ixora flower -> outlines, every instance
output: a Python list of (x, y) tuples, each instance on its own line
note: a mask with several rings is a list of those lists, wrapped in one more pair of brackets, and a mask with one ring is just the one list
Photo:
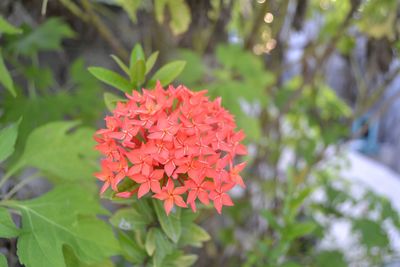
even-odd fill
[[(112, 115), (105, 118), (107, 128), (98, 130), (95, 135), (95, 140), (99, 143), (96, 147), (105, 157), (101, 163), (102, 171), (94, 175), (103, 182), (101, 193), (110, 187), (120, 197), (129, 198), (136, 194), (138, 198), (150, 193), (152, 197), (164, 201), (164, 207), (168, 215), (175, 204), (180, 207), (190, 206), (196, 212), (196, 199), (207, 205), (212, 201), (216, 209), (220, 214), (223, 206), (232, 206), (233, 202), (227, 192), (236, 185), (246, 187), (239, 173), (246, 167), (244, 162), (235, 165), (235, 156), (248, 154), (246, 148), (241, 142), (245, 136), (242, 131), (235, 131), (236, 126), (233, 116), (221, 106), (221, 98), (211, 101), (205, 96), (208, 91), (193, 92), (183, 86), (163, 88), (158, 82), (154, 90), (143, 89), (143, 94), (133, 91), (132, 95), (127, 95), (127, 101), (118, 103)], [(118, 184), (125, 179), (131, 179), (135, 184), (132, 191), (119, 191)]]

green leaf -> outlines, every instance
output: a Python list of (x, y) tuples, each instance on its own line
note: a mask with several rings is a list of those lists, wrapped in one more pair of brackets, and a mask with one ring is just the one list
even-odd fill
[(68, 180), (90, 181), (94, 171), (96, 171), (94, 163), (97, 157), (97, 153), (93, 149), (95, 143), (92, 139), (94, 130), (82, 127), (77, 129), (71, 133), (66, 133), (79, 124), (79, 122), (68, 122), (63, 121), (59, 122), (52, 122), (35, 129), (29, 136), (26, 143), (25, 149), (21, 157), (13, 168), (18, 170), (23, 167), (32, 166), (61, 178)]
[(389, 239), (386, 232), (381, 227), (380, 223), (373, 221), (369, 219), (356, 219), (353, 223), (353, 231), (354, 231), (360, 234), (361, 242), (369, 249), (376, 247), (384, 247), (389, 245)]
[(118, 65), (129, 77), (130, 73), (128, 66), (127, 66), (123, 63), (121, 59), (114, 55), (111, 55), (111, 57)]
[(145, 247), (147, 252), (149, 256), (152, 256), (156, 248), (156, 245), (155, 229), (154, 227), (150, 229), (146, 236)]
[(287, 239), (292, 240), (309, 234), (313, 232), (316, 228), (316, 224), (313, 222), (298, 222), (295, 224), (291, 225), (287, 228), (286, 237)]
[(109, 259), (102, 260), (101, 262), (97, 262), (92, 264), (87, 264), (78, 259), (71, 248), (69, 246), (65, 246), (63, 247), (63, 251), (65, 262), (67, 267), (113, 267), (115, 266), (111, 260)]
[(106, 106), (109, 111), (113, 111), (115, 109), (117, 102), (125, 101), (126, 100), (114, 94), (106, 92), (105, 94), (104, 92), (104, 101)]
[(25, 31), (23, 34), (11, 47), (16, 53), (24, 55), (29, 56), (41, 51), (52, 51), (61, 49), (61, 43), (63, 39), (67, 38), (71, 38), (75, 36), (75, 34), (68, 24), (67, 24), (58, 18), (51, 18), (44, 21), (45, 22), (35, 29), (30, 31)]
[(6, 259), (5, 255), (0, 253), (0, 267), (8, 267), (7, 259)]
[(132, 208), (122, 208), (124, 209), (119, 209), (110, 219), (111, 224), (114, 226), (123, 230), (137, 230), (144, 229), (146, 225), (150, 223), (152, 221), (149, 221), (147, 217), (143, 216), (138, 209)]
[(163, 23), (164, 19), (164, 10), (166, 5), (168, 1), (169, 0), (155, 0), (154, 3), (154, 7), (155, 15), (156, 19), (160, 24)]
[(179, 75), (183, 70), (185, 66), (186, 62), (182, 61), (174, 61), (165, 65), (157, 71), (151, 79), (148, 85), (148, 87), (154, 87), (157, 81), (161, 81), (159, 82), (164, 86), (168, 85), (170, 83), (178, 77)]
[(37, 198), (25, 201), (12, 201), (6, 202), (6, 205), (21, 212), (22, 222), (22, 230), (23, 234), (18, 238), (17, 249), (17, 254), (21, 263), (29, 267), (42, 267), (47, 266), (58, 267), (62, 267), (66, 266), (63, 255), (63, 246), (67, 245), (71, 247), (78, 259), (88, 264), (99, 262), (110, 256), (117, 254), (119, 247), (111, 229), (104, 221), (95, 217), (99, 214), (107, 214), (107, 211), (101, 207), (95, 197), (81, 187), (75, 186), (60, 186)]
[(275, 216), (271, 211), (267, 210), (263, 210), (261, 213), (261, 214), (267, 221), (269, 226), (275, 230), (277, 230), (277, 231), (281, 229), (281, 227), (278, 222)]
[(187, 63), (187, 67), (182, 71), (180, 78), (183, 84), (188, 85), (192, 85), (197, 83), (202, 79), (205, 69), (201, 56), (199, 54), (188, 49), (180, 49), (179, 52), (179, 59), (183, 60)]
[(133, 84), (136, 88), (143, 84), (145, 77), (145, 64), (144, 60), (137, 60), (133, 65), (130, 71), (131, 71), (130, 74), (131, 80)]
[(132, 86), (129, 81), (124, 78), (120, 75), (113, 71), (104, 68), (98, 67), (89, 67), (88, 70), (91, 74), (101, 81), (111, 86), (124, 92), (131, 92), (132, 88)]
[(174, 252), (167, 256), (163, 262), (163, 267), (173, 267), (177, 266), (182, 267), (188, 267), (193, 265), (196, 261), (198, 257), (196, 256), (198, 255), (183, 255), (185, 254), (181, 251), (174, 251)]
[(347, 267), (348, 265), (345, 260), (343, 255), (340, 251), (336, 250), (329, 250), (325, 251), (322, 251), (317, 255), (316, 260), (316, 266), (333, 267)]
[(137, 22), (137, 18), (136, 14), (139, 7), (140, 7), (141, 1), (142, 0), (117, 0), (117, 2), (125, 11), (128, 15), (132, 22), (135, 23)]
[(15, 98), (16, 96), (16, 92), (15, 90), (13, 81), (10, 74), (7, 69), (3, 58), (1, 48), (0, 49), (0, 84), (2, 84)]
[(14, 151), (14, 149), (18, 134), (18, 127), (21, 121), (21, 119), (17, 122), (12, 124), (7, 127), (0, 130), (0, 162), (1, 162), (8, 158)]
[(182, 246), (190, 245), (194, 246), (201, 247), (203, 241), (204, 242), (210, 240), (210, 236), (204, 229), (197, 225), (193, 223), (190, 224), (182, 227), (182, 232), (181, 237), (179, 240), (179, 245)]
[(170, 243), (167, 238), (160, 229), (154, 227), (154, 231), (156, 248), (154, 252), (153, 261), (153, 266), (156, 267), (164, 267), (164, 265), (163, 261), (166, 255), (170, 254), (173, 250), (173, 244)]
[(0, 224), (0, 237), (5, 238), (12, 238), (18, 236), (20, 233), (19, 229), (16, 227), (10, 215), (10, 214), (6, 208), (0, 207), (0, 219), (1, 217)]
[(139, 60), (145, 60), (145, 55), (142, 47), (138, 42), (134, 47), (131, 52), (130, 59), (130, 64), (129, 66), (131, 71), (135, 63)]
[(1, 16), (0, 17), (0, 34), (18, 34), (22, 33), (22, 30), (14, 26), (9, 23)]
[(154, 209), (155, 209), (157, 217), (161, 226), (161, 227), (166, 235), (175, 243), (177, 243), (181, 235), (182, 231), (180, 217), (180, 209), (179, 209), (174, 213), (170, 213), (170, 215), (167, 215), (162, 205), (162, 202), (158, 200), (153, 200)]
[(145, 74), (148, 74), (150, 72), (154, 65), (158, 57), (159, 51), (155, 51), (157, 52), (152, 53), (148, 59), (147, 58), (146, 65), (146, 70)]
[(133, 239), (133, 235), (132, 232), (128, 232), (118, 231), (118, 237), (122, 251), (122, 255), (129, 261), (133, 263), (142, 263), (146, 259), (147, 255), (146, 251), (139, 246), (137, 242)]
[(171, 1), (172, 0), (168, 1), (168, 5), (171, 16), (171, 20), (169, 24), (172, 30), (173, 34), (177, 35), (187, 31), (191, 21), (191, 15), (190, 10), (187, 4), (184, 0), (175, 0)]

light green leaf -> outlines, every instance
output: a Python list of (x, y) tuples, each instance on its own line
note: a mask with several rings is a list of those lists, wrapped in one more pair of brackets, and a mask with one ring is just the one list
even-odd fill
[(168, 85), (170, 83), (178, 77), (179, 75), (183, 70), (185, 66), (186, 62), (182, 61), (174, 61), (165, 65), (157, 71), (151, 79), (148, 85), (149, 88), (154, 87), (157, 81), (161, 81), (159, 82), (164, 86)]
[(23, 33), (23, 34), (11, 47), (16, 53), (29, 56), (41, 51), (52, 51), (61, 49), (61, 43), (63, 39), (67, 38), (71, 38), (75, 36), (75, 34), (68, 24), (67, 24), (58, 18), (51, 18), (44, 21), (45, 22), (35, 29)]
[(148, 74), (150, 72), (154, 65), (158, 57), (159, 51), (155, 51), (157, 52), (152, 53), (148, 59), (147, 58), (146, 65), (146, 70), (145, 74)]
[(117, 102), (125, 101), (124, 99), (114, 94), (106, 92), (105, 94), (104, 92), (104, 101), (106, 106), (109, 111), (113, 111), (115, 109)]
[(14, 97), (16, 96), (16, 92), (15, 90), (13, 81), (10, 74), (7, 69), (3, 58), (1, 48), (0, 49), (0, 84), (2, 84)]
[(137, 60), (133, 65), (130, 71), (130, 74), (131, 80), (133, 84), (136, 88), (143, 84), (145, 77), (145, 64), (144, 60)]
[(134, 47), (131, 52), (130, 59), (130, 64), (129, 66), (132, 71), (132, 69), (134, 64), (139, 60), (145, 60), (145, 55), (142, 47), (138, 42)]
[(153, 266), (156, 267), (164, 267), (164, 265), (163, 261), (166, 255), (170, 254), (173, 250), (173, 246), (161, 230), (157, 228), (154, 228), (154, 231), (156, 248), (154, 252), (153, 261)]
[(35, 129), (32, 132), (27, 139), (25, 149), (21, 157), (13, 168), (18, 169), (29, 166), (35, 167), (43, 171), (48, 172), (61, 178), (68, 180), (81, 180), (82, 182), (89, 181), (93, 175), (93, 173), (96, 169), (94, 163), (97, 157), (97, 153), (93, 149), (95, 144), (92, 138), (94, 130), (82, 127), (77, 129), (71, 133), (66, 133), (79, 124), (79, 122), (68, 122), (62, 121), (60, 122), (52, 122)]
[(168, 1), (169, 0), (155, 0), (154, 3), (154, 7), (155, 15), (156, 19), (160, 24), (163, 23), (164, 19), (164, 10), (166, 5)]
[(131, 92), (133, 86), (131, 85), (129, 81), (124, 78), (120, 75), (113, 71), (104, 68), (98, 67), (90, 67), (89, 66), (88, 71), (98, 79), (103, 82), (111, 86), (124, 92)]
[(136, 14), (139, 7), (140, 7), (141, 1), (142, 0), (117, 0), (117, 2), (125, 11), (128, 15), (132, 22), (135, 23), (137, 22), (137, 18)]
[(121, 59), (114, 55), (111, 55), (112, 58), (125, 73), (126, 73), (129, 77), (130, 73), (128, 66), (127, 66), (123, 63)]
[(99, 262), (88, 264), (83, 262), (77, 258), (72, 249), (68, 246), (64, 246), (63, 248), (63, 252), (65, 261), (67, 267), (113, 267), (115, 266), (111, 260), (110, 259), (106, 259)]
[(22, 219), (22, 230), (23, 234), (18, 238), (17, 249), (17, 254), (21, 263), (28, 267), (43, 267), (47, 266), (56, 267), (66, 267), (63, 255), (63, 246), (66, 245), (70, 246), (79, 260), (89, 264), (99, 262), (110, 256), (117, 254), (119, 250), (118, 242), (116, 240), (110, 227), (103, 221), (97, 218), (96, 215), (108, 213), (101, 207), (95, 197), (81, 187), (75, 186), (60, 186), (37, 198), (25, 201), (10, 201), (6, 203), (9, 207), (20, 211)]
[(145, 247), (147, 252), (149, 256), (152, 256), (156, 248), (155, 232), (155, 228), (154, 227), (150, 229), (146, 236)]
[(0, 34), (18, 34), (22, 33), (22, 30), (14, 26), (9, 23), (1, 16), (0, 17)]
[(186, 226), (183, 226), (181, 237), (179, 240), (179, 245), (182, 246), (190, 245), (198, 247), (201, 247), (203, 241), (204, 242), (210, 240), (210, 236), (209, 235), (204, 229), (197, 225), (193, 223), (190, 224)]
[(0, 224), (0, 237), (5, 238), (10, 238), (18, 236), (20, 233), (19, 229), (16, 227), (10, 215), (10, 214), (6, 208), (0, 207), (0, 219), (1, 217)]
[(21, 119), (17, 122), (12, 124), (7, 127), (0, 130), (0, 162), (1, 162), (8, 158), (14, 151), (15, 147), (15, 143), (17, 139), (18, 133), (18, 127), (21, 121)]
[(0, 254), (0, 267), (8, 267), (8, 265), (7, 260), (4, 254)]
[(110, 219), (110, 221), (112, 225), (123, 230), (137, 230), (144, 229), (146, 225), (150, 223), (150, 222), (146, 216), (143, 216), (138, 209), (132, 208), (122, 208), (124, 209), (119, 209)]
[(166, 235), (175, 243), (177, 243), (181, 235), (182, 231), (180, 217), (180, 209), (177, 209), (175, 213), (171, 213), (167, 215), (162, 205), (162, 202), (158, 200), (153, 200), (153, 204), (156, 212), (157, 217), (161, 226), (161, 227)]
[(198, 257), (197, 256), (197, 255), (190, 254), (192, 255), (186, 255), (181, 251), (174, 251), (174, 252), (167, 256), (163, 262), (163, 267), (173, 267), (177, 266), (182, 267), (188, 267), (193, 265), (196, 261)]
[(169, 10), (171, 15), (171, 20), (169, 24), (172, 30), (173, 34), (177, 35), (187, 31), (191, 21), (191, 15), (190, 10), (187, 4), (184, 0), (172, 0), (168, 1)]

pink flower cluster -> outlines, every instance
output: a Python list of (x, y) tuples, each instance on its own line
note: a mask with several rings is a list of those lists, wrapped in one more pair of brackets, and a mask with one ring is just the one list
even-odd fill
[[(126, 95), (128, 99), (126, 103), (119, 102), (112, 115), (105, 118), (107, 128), (98, 130), (95, 135), (95, 139), (98, 143), (96, 149), (106, 156), (101, 163), (102, 170), (94, 175), (104, 183), (101, 189), (102, 194), (109, 186), (120, 197), (128, 198), (137, 193), (138, 199), (152, 191), (152, 197), (163, 200), (166, 213), (169, 214), (174, 205), (186, 208), (188, 204), (196, 212), (196, 199), (207, 206), (211, 199), (216, 209), (220, 214), (223, 206), (232, 206), (233, 202), (227, 192), (236, 185), (245, 186), (240, 174), (245, 166), (244, 162), (234, 166), (234, 156), (247, 154), (246, 148), (241, 142), (245, 136), (242, 131), (235, 132), (236, 125), (233, 116), (221, 106), (221, 98), (211, 101), (205, 95), (208, 91), (193, 92), (183, 86), (174, 87), (170, 86), (165, 91), (159, 83), (153, 91), (144, 89), (142, 94), (135, 91), (130, 95)], [(124, 178), (133, 180), (137, 184), (132, 191), (119, 192), (118, 185)]]

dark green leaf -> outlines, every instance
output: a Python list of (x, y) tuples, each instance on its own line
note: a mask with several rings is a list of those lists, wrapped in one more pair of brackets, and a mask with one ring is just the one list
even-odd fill
[(170, 254), (173, 250), (173, 246), (161, 230), (157, 228), (154, 228), (155, 241), (156, 247), (155, 252), (153, 258), (153, 266), (156, 267), (162, 267), (164, 266), (163, 261), (166, 255)]
[(180, 219), (180, 209), (177, 209), (175, 213), (170, 213), (168, 217), (162, 205), (162, 202), (158, 200), (153, 200), (153, 204), (156, 212), (157, 217), (161, 226), (161, 227), (167, 236), (175, 243), (177, 243), (181, 235), (182, 231)]
[(1, 217), (0, 224), (0, 237), (5, 238), (10, 238), (18, 236), (20, 233), (19, 229), (16, 227), (7, 209), (0, 207), (0, 219)]
[(16, 92), (14, 86), (14, 84), (10, 74), (7, 69), (4, 62), (1, 49), (0, 50), (0, 84), (2, 84), (14, 97), (16, 96)]
[(12, 124), (5, 128), (0, 130), (0, 162), (1, 162), (8, 158), (14, 151), (15, 142), (16, 142), (18, 134), (18, 127), (20, 123), (21, 119), (17, 122)]
[(345, 260), (343, 255), (340, 251), (336, 250), (332, 250), (328, 251), (322, 251), (317, 255), (316, 260), (316, 266), (331, 267), (346, 267), (348, 266)]
[(373, 221), (369, 219), (356, 219), (353, 224), (353, 231), (360, 233), (361, 242), (369, 249), (376, 247), (385, 247), (389, 245), (389, 239), (386, 232), (381, 227), (380, 223)]
[(89, 66), (88, 71), (98, 79), (103, 82), (111, 86), (124, 92), (126, 92), (130, 93), (133, 88), (133, 87), (129, 81), (124, 78), (120, 75), (110, 70), (99, 67), (90, 67)]
[(292, 240), (309, 234), (313, 232), (316, 228), (316, 224), (313, 222), (296, 222), (298, 223), (292, 225), (288, 227), (286, 235), (286, 237), (288, 240)]
[(122, 255), (129, 261), (133, 263), (141, 263), (146, 259), (147, 255), (146, 251), (139, 246), (137, 242), (133, 239), (133, 233), (131, 232), (118, 231), (118, 237), (122, 251)]
[(154, 87), (157, 81), (161, 81), (159, 82), (164, 86), (168, 85), (170, 83), (177, 78), (184, 68), (186, 63), (183, 61), (174, 61), (165, 65), (157, 71), (151, 79), (148, 85), (149, 88)]

